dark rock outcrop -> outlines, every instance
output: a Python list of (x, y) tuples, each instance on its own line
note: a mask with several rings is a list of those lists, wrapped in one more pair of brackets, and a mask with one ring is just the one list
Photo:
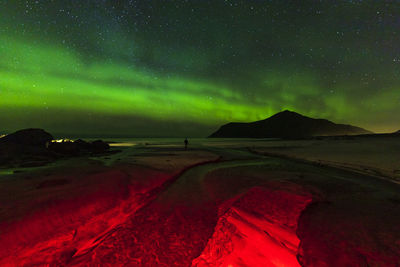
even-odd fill
[(92, 154), (96, 154), (103, 153), (108, 151), (110, 147), (107, 143), (101, 140), (97, 140), (92, 142), (87, 142), (83, 140), (79, 139), (75, 141), (52, 142), (48, 144), (48, 149), (53, 152), (64, 155), (77, 155)]
[(77, 145), (80, 150), (89, 150), (91, 149), (91, 145), (90, 143), (85, 141), (81, 139), (76, 139), (74, 143)]
[(66, 141), (62, 142), (52, 142), (48, 144), (48, 150), (55, 153), (63, 155), (73, 156), (78, 155), (82, 152), (81, 151), (78, 145), (71, 141)]
[(116, 151), (109, 152), (109, 145), (101, 140), (97, 140), (92, 142), (87, 142), (79, 139), (74, 142), (69, 140), (65, 140), (55, 141), (52, 135), (41, 129), (24, 129), (0, 138), (0, 166), (11, 167), (31, 167), (44, 165), (60, 158), (108, 153), (115, 153)]
[(218, 130), (209, 136), (213, 138), (286, 138), (290, 139), (305, 138), (316, 136), (328, 136), (349, 135), (370, 134), (371, 132), (361, 128), (350, 125), (341, 124), (337, 124), (325, 119), (314, 119), (291, 111), (286, 110), (276, 114), (267, 119), (249, 123), (229, 123), (223, 126)]
[(52, 135), (41, 129), (24, 129), (0, 138), (0, 165), (20, 166), (24, 166), (28, 167), (33, 166), (39, 166), (47, 163), (53, 160), (54, 156), (46, 149), (46, 144), (50, 142), (53, 138)]
[(96, 140), (91, 143), (91, 148), (92, 152), (96, 153), (100, 153), (106, 151), (110, 148), (108, 143), (105, 142), (101, 140)]
[(23, 129), (8, 135), (7, 135), (0, 139), (0, 143), (11, 143), (20, 145), (31, 146), (39, 146), (43, 147), (47, 144), (46, 143), (52, 140), (53, 140), (53, 136), (45, 131), (41, 129)]

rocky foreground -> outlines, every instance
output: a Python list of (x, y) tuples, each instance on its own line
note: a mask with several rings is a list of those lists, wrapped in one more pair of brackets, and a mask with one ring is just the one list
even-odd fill
[(388, 180), (348, 171), (251, 153), (247, 147), (226, 148), (220, 145), (200, 145), (187, 150), (170, 144), (150, 145), (125, 148), (120, 153), (96, 158), (72, 158), (47, 167), (1, 176), (0, 181), (0, 265), (19, 266), (45, 265), (56, 266), (284, 266), (400, 266), (400, 231), (400, 210), (399, 185)]

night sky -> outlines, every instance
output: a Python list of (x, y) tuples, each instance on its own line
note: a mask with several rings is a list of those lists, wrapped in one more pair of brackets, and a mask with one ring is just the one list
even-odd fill
[(31, 127), (40, 127), (58, 135), (169, 136), (207, 136), (220, 125), (232, 121), (251, 121), (263, 119), (286, 108), (309, 116), (326, 118), (336, 122), (353, 124), (378, 132), (400, 130), (400, 3), (396, 1), (202, 1), (57, 0), (32, 0), (28, 1), (2, 0), (0, 4), (0, 133)]

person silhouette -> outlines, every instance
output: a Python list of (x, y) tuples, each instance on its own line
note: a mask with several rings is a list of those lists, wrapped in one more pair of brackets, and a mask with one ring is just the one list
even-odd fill
[(188, 139), (186, 137), (184, 141), (185, 146), (185, 150), (187, 150), (188, 143)]

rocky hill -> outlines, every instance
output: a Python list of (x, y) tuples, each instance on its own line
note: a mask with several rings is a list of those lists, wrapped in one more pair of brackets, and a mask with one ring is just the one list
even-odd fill
[(298, 113), (286, 110), (285, 110), (263, 120), (247, 123), (229, 123), (220, 127), (217, 131), (210, 135), (211, 138), (305, 138), (315, 136), (329, 136), (348, 135), (371, 134), (370, 131), (350, 125), (342, 124), (337, 124), (325, 119), (316, 119), (304, 116)]

